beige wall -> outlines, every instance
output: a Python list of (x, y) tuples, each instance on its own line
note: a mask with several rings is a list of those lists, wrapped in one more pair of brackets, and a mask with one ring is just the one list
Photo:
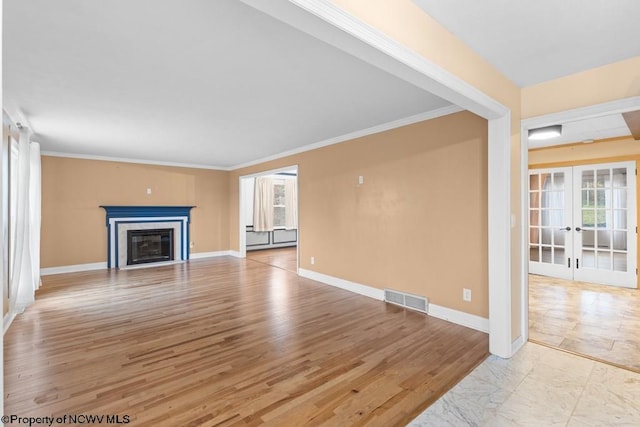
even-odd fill
[(529, 165), (536, 167), (536, 165), (552, 165), (563, 166), (568, 163), (575, 164), (579, 162), (597, 160), (597, 162), (621, 161), (632, 158), (640, 158), (640, 141), (636, 141), (630, 136), (622, 138), (618, 138), (606, 141), (599, 141), (589, 144), (575, 144), (531, 150), (529, 152)]
[[(103, 161), (42, 156), (42, 235), (41, 264), (42, 268), (89, 263), (106, 262), (107, 242), (105, 218), (105, 211), (99, 205), (197, 205), (192, 211), (191, 233), (195, 246), (191, 252), (208, 252), (228, 249), (228, 172)], [(145, 194), (147, 187), (152, 189), (152, 195)]]
[(522, 89), (522, 118), (528, 118), (583, 107), (640, 95), (640, 56), (626, 60), (571, 75)]
[(521, 194), (520, 171), (520, 148), (521, 90), (492, 66), (427, 14), (411, 0), (330, 0), (331, 2), (436, 64), (465, 81), (506, 106), (511, 110), (511, 148), (512, 152), (511, 173), (511, 211), (516, 219), (512, 232), (511, 247), (511, 262), (512, 340), (520, 336), (521, 299), (521, 261), (523, 245), (519, 231), (521, 226), (520, 201)]
[[(238, 189), (240, 176), (298, 164), (299, 188), (300, 267), (329, 275), (379, 288), (387, 287), (429, 297), (436, 304), (488, 318), (487, 199), (487, 121), (470, 113), (463, 112), (330, 146), (271, 162), (230, 172), (230, 242), (233, 249), (238, 249)], [(470, 304), (462, 301), (462, 287), (472, 288), (473, 300)], [(359, 174), (364, 176), (364, 185), (357, 186)], [(315, 265), (310, 264), (310, 256), (315, 257)]]

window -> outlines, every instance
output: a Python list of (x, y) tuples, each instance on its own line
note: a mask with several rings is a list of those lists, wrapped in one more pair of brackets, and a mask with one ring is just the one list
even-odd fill
[(273, 223), (274, 227), (286, 227), (286, 217), (285, 194), (285, 185), (284, 180), (280, 179), (274, 179), (274, 218)]
[(274, 228), (297, 229), (297, 192), (296, 177), (266, 176), (255, 178), (255, 182), (253, 194), (253, 206), (252, 210), (254, 231), (262, 232), (265, 231), (273, 231)]

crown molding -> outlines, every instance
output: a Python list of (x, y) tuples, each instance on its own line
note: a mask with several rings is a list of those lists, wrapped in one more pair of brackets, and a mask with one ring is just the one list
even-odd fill
[(157, 161), (153, 160), (126, 158), (116, 157), (74, 153), (68, 153), (43, 150), (40, 154), (44, 156), (72, 158), (79, 159), (105, 161), (116, 162), (142, 164), (186, 168), (228, 171), (232, 168), (207, 165), (173, 162)]
[(429, 120), (463, 111), (463, 109), (455, 105), (445, 107), (393, 121), (328, 139), (266, 157), (231, 167), (231, 171), (255, 165), (305, 152), (340, 143), (366, 136), (405, 126), (423, 121)]
[(407, 117), (328, 139), (252, 161), (245, 163), (229, 167), (173, 162), (126, 158), (85, 154), (60, 152), (43, 150), (41, 154), (45, 156), (71, 158), (129, 163), (188, 168), (227, 171), (231, 171), (258, 164), (313, 150), (335, 144), (405, 126), (423, 121), (429, 120), (463, 111), (463, 109), (454, 105), (449, 106)]

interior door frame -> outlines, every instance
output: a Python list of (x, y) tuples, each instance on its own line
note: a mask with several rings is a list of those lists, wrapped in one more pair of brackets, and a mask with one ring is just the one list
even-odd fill
[[(300, 205), (299, 198), (299, 166), (296, 164), (288, 166), (246, 175), (239, 176), (239, 242), (239, 258), (246, 258), (246, 219), (244, 213), (245, 209), (244, 202), (244, 193), (242, 184), (244, 179), (276, 174), (280, 172), (295, 170), (297, 175), (296, 178), (298, 184), (296, 187), (298, 193), (296, 199), (298, 206), (298, 221), (299, 222)], [(297, 236), (296, 251), (297, 262), (296, 265), (296, 274), (298, 273), (300, 261), (300, 228), (298, 223)]]
[[(521, 140), (520, 150), (521, 154), (521, 176), (520, 180), (521, 186), (521, 225), (521, 239), (523, 248), (528, 248), (528, 231), (529, 227), (528, 210), (528, 130), (530, 129), (578, 120), (593, 118), (613, 114), (634, 111), (640, 109), (640, 96), (636, 96), (603, 103), (543, 115), (521, 120), (521, 130), (520, 134)], [(528, 250), (522, 249), (521, 268), (522, 275), (521, 280), (521, 333), (525, 343), (528, 339), (529, 319), (528, 313), (529, 307), (528, 289), (529, 259)]]

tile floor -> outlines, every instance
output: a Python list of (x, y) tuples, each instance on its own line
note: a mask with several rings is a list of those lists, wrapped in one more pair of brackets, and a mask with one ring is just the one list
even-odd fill
[(640, 290), (572, 281), (536, 275), (529, 275), (529, 338), (533, 341), (585, 355), (635, 370), (640, 373)]
[(597, 426), (640, 426), (640, 374), (529, 342), (511, 359), (501, 359), (492, 355), (446, 394), (410, 423), (409, 427), (428, 426), (497, 426), (563, 426), (574, 427)]

